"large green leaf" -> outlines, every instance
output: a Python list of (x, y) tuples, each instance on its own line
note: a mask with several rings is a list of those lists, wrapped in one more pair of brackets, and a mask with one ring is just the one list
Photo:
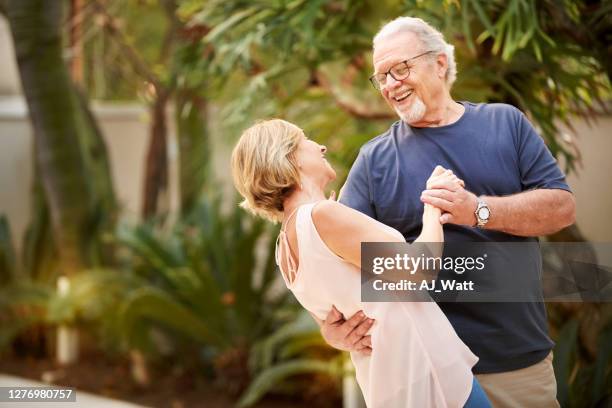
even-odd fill
[(557, 382), (557, 398), (562, 407), (568, 406), (570, 395), (570, 378), (575, 359), (575, 352), (579, 321), (571, 320), (565, 324), (561, 330), (555, 346), (553, 365)]
[(594, 405), (602, 402), (603, 398), (607, 397), (609, 403), (612, 399), (612, 324), (610, 324), (600, 332), (597, 353), (597, 359), (594, 365), (593, 376), (591, 391), (591, 400)]
[(144, 287), (133, 292), (122, 307), (122, 327), (126, 330), (128, 340), (132, 335), (134, 324), (142, 318), (162, 325), (178, 332), (204, 344), (222, 347), (228, 344), (228, 340), (219, 333), (212, 331), (206, 323), (206, 317), (197, 316), (189, 309), (172, 298), (166, 293), (158, 289)]
[(238, 407), (246, 407), (251, 406), (257, 402), (263, 395), (272, 389), (282, 381), (296, 375), (310, 373), (324, 373), (336, 377), (340, 376), (342, 372), (340, 364), (336, 361), (325, 362), (320, 360), (310, 359), (300, 359), (287, 361), (271, 367), (263, 371), (254, 379), (249, 387), (241, 397), (238, 403)]

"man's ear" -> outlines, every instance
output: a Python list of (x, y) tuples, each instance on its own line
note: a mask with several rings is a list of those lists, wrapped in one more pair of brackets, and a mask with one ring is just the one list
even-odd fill
[(437, 56), (436, 63), (436, 73), (440, 78), (444, 79), (448, 70), (448, 62), (446, 54), (442, 53)]

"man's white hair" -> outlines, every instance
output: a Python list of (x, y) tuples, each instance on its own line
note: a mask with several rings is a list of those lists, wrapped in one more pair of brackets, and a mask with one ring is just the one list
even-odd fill
[(385, 24), (373, 38), (373, 48), (382, 41), (398, 33), (407, 32), (415, 34), (424, 46), (424, 51), (433, 51), (439, 54), (445, 54), (447, 59), (448, 67), (445, 78), (449, 90), (456, 79), (457, 71), (453, 45), (447, 43), (441, 33), (429, 24), (420, 18), (408, 17), (399, 17)]

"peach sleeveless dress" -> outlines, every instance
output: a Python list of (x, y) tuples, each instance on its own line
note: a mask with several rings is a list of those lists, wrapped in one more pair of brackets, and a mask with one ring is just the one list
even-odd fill
[[(360, 289), (361, 281), (359, 269), (333, 253), (321, 239), (312, 220), (312, 210), (316, 202), (300, 206), (297, 210), (295, 223), (299, 255), (299, 267), (295, 270), (295, 263), (289, 253), (286, 235), (282, 230), (277, 242), (276, 261), (281, 269), (280, 256), (284, 256), (292, 274), (287, 275), (280, 269), (287, 286), (294, 294), (301, 305), (323, 321), (334, 304), (346, 318), (361, 310), (376, 321), (370, 332), (373, 352), (370, 357), (351, 352), (357, 380), (369, 408), (456, 408), (463, 407), (471, 391), (473, 379), (471, 369), (478, 359), (458, 337), (447, 319), (435, 302), (381, 302), (373, 303), (361, 302)], [(403, 239), (401, 233), (379, 222), (381, 228), (387, 229)]]

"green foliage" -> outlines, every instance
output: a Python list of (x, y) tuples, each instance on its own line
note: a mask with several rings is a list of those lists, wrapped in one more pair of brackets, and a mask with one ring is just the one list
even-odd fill
[(612, 319), (608, 319), (608, 323), (602, 329), (597, 337), (597, 351), (593, 359), (589, 357), (580, 339), (580, 321), (574, 318), (569, 320), (561, 327), (554, 351), (554, 358), (553, 363), (557, 380), (557, 398), (562, 407), (576, 408), (588, 406), (604, 406), (612, 401), (612, 341)]
[(299, 375), (318, 373), (324, 373), (339, 381), (343, 373), (344, 356), (338, 352), (329, 348), (322, 338), (318, 327), (312, 318), (306, 311), (302, 310), (294, 321), (289, 322), (281, 327), (271, 335), (256, 343), (252, 349), (250, 360), (251, 371), (255, 376), (248, 388), (241, 397), (238, 405), (242, 407), (251, 406), (267, 393), (279, 388)]
[[(570, 126), (574, 115), (589, 117), (593, 109), (611, 95), (606, 69), (605, 40), (591, 37), (586, 43), (579, 35), (571, 36), (571, 30), (584, 34), (583, 21), (590, 21), (605, 32), (605, 11), (610, 9), (610, 2), (539, 2), (535, 0), (487, 1), (482, 0), (385, 2), (359, 1), (214, 1), (190, 0), (182, 3), (179, 13), (193, 27), (202, 26), (210, 29), (201, 41), (211, 52), (209, 76), (226, 79), (222, 84), (232, 102), (228, 108), (230, 121), (246, 123), (254, 116), (282, 116), (295, 121), (308, 130), (316, 128), (308, 116), (299, 114), (308, 103), (329, 124), (336, 124), (343, 109), (354, 122), (360, 119), (383, 120), (377, 127), (382, 130), (394, 116), (376, 101), (380, 98), (372, 88), (366, 95), (367, 75), (371, 70), (370, 58), (371, 38), (382, 23), (400, 15), (421, 16), (439, 28), (455, 46), (460, 72), (453, 94), (459, 99), (510, 103), (527, 112), (539, 127), (553, 153), (564, 158), (568, 171), (574, 168), (575, 151), (560, 131), (560, 122)], [(347, 139), (359, 124), (338, 128), (328, 144)], [(327, 70), (333, 65), (340, 66), (340, 75), (329, 77)], [(314, 108), (312, 97), (322, 94)]]
[(108, 324), (114, 320), (114, 310), (117, 303), (133, 286), (129, 276), (110, 270), (90, 270), (70, 278), (70, 287), (67, 293), (59, 294), (53, 283), (42, 282), (29, 279), (22, 279), (14, 282), (0, 290), (0, 311), (4, 321), (0, 337), (0, 350), (4, 349), (15, 337), (35, 326), (54, 327), (61, 325), (67, 325), (79, 327), (94, 325), (94, 330), (103, 333), (109, 333), (110, 328)]
[[(142, 340), (143, 333), (139, 332), (144, 328), (139, 323), (143, 320), (151, 320), (166, 327), (183, 334), (202, 344), (207, 344), (217, 347), (222, 347), (227, 345), (226, 339), (218, 335), (194, 310), (178, 302), (162, 290), (150, 287), (144, 287), (129, 294), (123, 305), (120, 315), (122, 319), (121, 325), (124, 329), (124, 335), (130, 343), (134, 344)], [(146, 344), (135, 344), (141, 348), (146, 348)]]
[[(118, 235), (118, 241), (130, 250), (128, 268), (137, 276), (143, 287), (126, 298), (121, 307), (120, 331), (124, 332), (127, 340), (131, 345), (151, 351), (155, 347), (140, 331), (148, 326), (164, 328), (171, 335), (187, 338), (203, 347), (210, 349), (215, 353), (229, 347), (252, 342), (271, 331), (275, 324), (275, 311), (287, 305), (287, 292), (283, 290), (280, 295), (273, 293), (271, 285), (276, 278), (271, 230), (260, 220), (247, 219), (245, 213), (236, 206), (228, 215), (222, 214), (219, 200), (203, 200), (179, 223), (166, 232), (151, 222), (134, 227), (122, 227)], [(256, 255), (259, 250), (266, 255), (262, 265), (258, 265)]]
[[(163, 60), (167, 41), (166, 35), (169, 31), (171, 25), (158, 1), (123, 0), (99, 1), (88, 2), (81, 10), (85, 28), (83, 33), (84, 49), (84, 70), (85, 86), (91, 98), (111, 100), (130, 100), (139, 99), (149, 102), (152, 97), (149, 78), (143, 77), (143, 73), (135, 68), (135, 64), (142, 64), (163, 83), (170, 81), (170, 64)], [(102, 22), (108, 22), (109, 15), (113, 24), (121, 30), (122, 36), (110, 35)], [(100, 13), (99, 4), (104, 4), (104, 9), (108, 15)]]

